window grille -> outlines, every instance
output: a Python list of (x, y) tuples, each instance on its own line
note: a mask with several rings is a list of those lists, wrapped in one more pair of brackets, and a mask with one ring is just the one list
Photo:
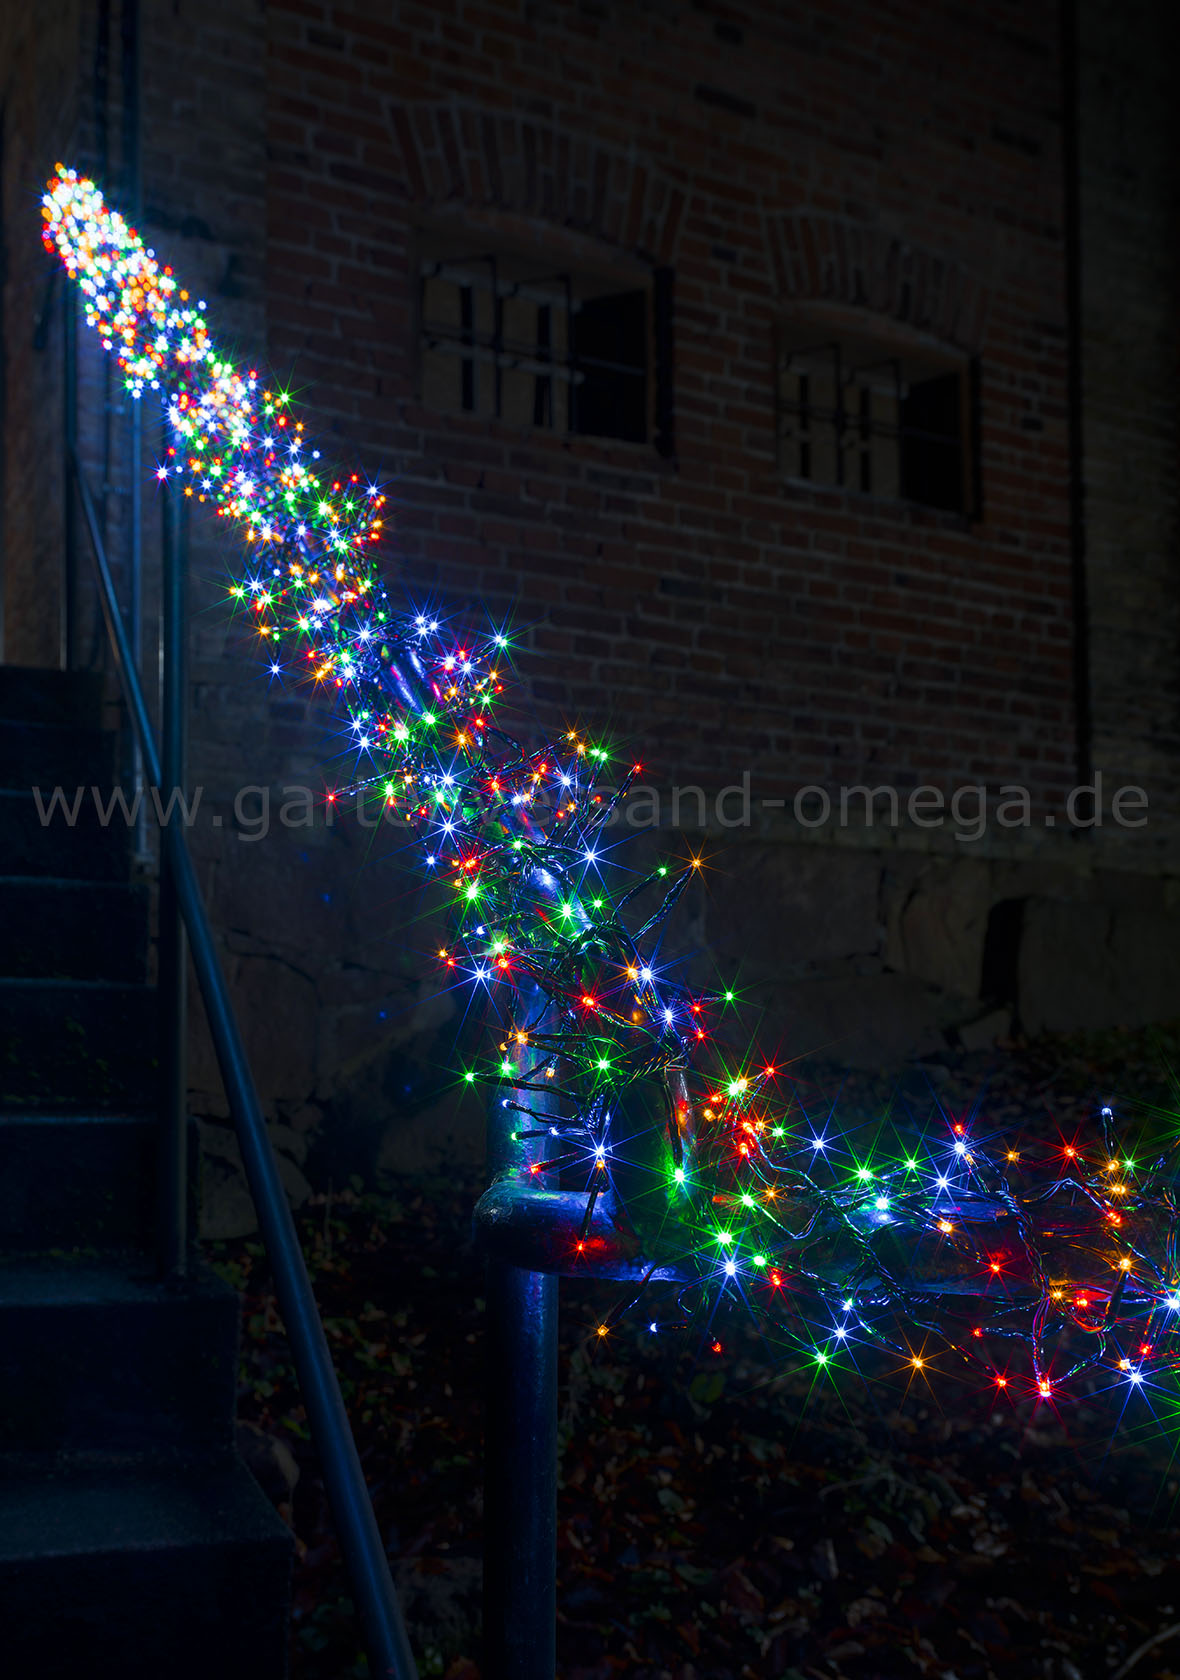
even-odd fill
[(559, 432), (643, 442), (651, 437), (665, 453), (670, 450), (670, 275), (656, 270), (652, 286), (623, 291), (603, 290), (568, 272), (534, 273), (501, 254), (423, 258), (420, 265), (420, 331), (422, 394), (425, 405), (439, 412), (461, 412)]
[(924, 357), (888, 353), (880, 346), (833, 339), (809, 344), (784, 339), (776, 359), (777, 431), (780, 468), (788, 476), (824, 486), (845, 487), (886, 499), (902, 499), (961, 514), (974, 512), (977, 479), (972, 452), (973, 376), (967, 365), (939, 365)]

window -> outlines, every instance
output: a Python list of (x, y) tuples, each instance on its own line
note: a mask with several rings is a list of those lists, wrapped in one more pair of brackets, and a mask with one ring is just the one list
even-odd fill
[(781, 330), (776, 360), (777, 428), (780, 468), (790, 477), (825, 486), (852, 488), (881, 498), (901, 499), (960, 514), (975, 513), (978, 487), (973, 454), (973, 368), (964, 360), (853, 337), (835, 337), (797, 326)]
[(419, 309), (422, 397), (425, 405), (439, 412), (460, 412), (558, 432), (642, 442), (652, 439), (662, 453), (671, 453), (670, 350), (671, 275), (666, 269), (653, 272), (651, 283), (626, 289), (569, 272), (553, 272), (505, 253), (452, 255), (434, 251), (421, 256)]

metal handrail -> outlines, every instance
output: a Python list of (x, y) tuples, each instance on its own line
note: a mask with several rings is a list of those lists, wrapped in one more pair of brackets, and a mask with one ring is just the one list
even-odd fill
[[(417, 1680), (417, 1670), (288, 1201), (281, 1180), (182, 825), (172, 819), (161, 824), (162, 847), (185, 928), (229, 1106), (235, 1125), (247, 1178), (273, 1274), (280, 1311), (289, 1338), (312, 1437), (319, 1454), (337, 1532), (362, 1618), (372, 1671), (386, 1680)], [(161, 759), (101, 535), (97, 512), (72, 438), (67, 447), (67, 479), (76, 491), (88, 532), (99, 583), (99, 602), (133, 728), (150, 785), (161, 786)]]

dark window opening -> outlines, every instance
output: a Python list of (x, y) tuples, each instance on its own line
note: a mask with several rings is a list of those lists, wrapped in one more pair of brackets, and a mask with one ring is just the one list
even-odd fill
[(953, 512), (965, 512), (965, 468), (962, 432), (963, 376), (955, 371), (911, 384), (900, 405), (901, 457), (901, 493), (904, 498)]
[(573, 408), (570, 429), (579, 433), (643, 442), (647, 435), (647, 333), (648, 295), (643, 290), (586, 301), (571, 321), (572, 367), (582, 376), (573, 383)]
[(427, 257), (420, 266), (420, 335), (423, 403), (439, 412), (458, 411), (559, 432), (645, 443), (650, 436), (662, 453), (671, 453), (671, 275), (657, 270), (651, 286), (618, 291), (567, 273), (537, 274), (519, 260), (488, 253), (480, 256)]
[(789, 476), (825, 486), (853, 488), (884, 499), (900, 499), (968, 516), (977, 513), (977, 469), (972, 437), (975, 382), (967, 363), (940, 366), (928, 353), (882, 355), (882, 347), (864, 341), (838, 340), (807, 344), (786, 341), (776, 358), (777, 432), (780, 467)]

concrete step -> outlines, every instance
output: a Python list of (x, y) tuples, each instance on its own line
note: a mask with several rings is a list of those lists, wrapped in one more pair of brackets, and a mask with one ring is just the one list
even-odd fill
[[(66, 1253), (75, 1250), (150, 1250), (155, 1242), (157, 1141), (160, 1123), (156, 1114), (75, 1114), (46, 1112), (0, 1114), (0, 1254)], [(196, 1121), (189, 1119), (189, 1229), (197, 1230), (200, 1162), (199, 1136)]]
[(0, 1451), (228, 1451), (232, 1443), (239, 1311), (237, 1293), (199, 1262), (182, 1281), (158, 1282), (152, 1274), (150, 1258), (142, 1254), (115, 1257), (6, 1258), (0, 1262), (0, 1346), (4, 1349), (0, 1397)]
[(100, 721), (104, 681), (101, 673), (5, 665), (0, 665), (0, 719), (16, 722), (50, 723), (72, 727), (96, 727)]
[(80, 1249), (150, 1247), (155, 1190), (155, 1143), (159, 1122), (153, 1115), (0, 1114), (0, 1253)]
[(78, 787), (108, 789), (112, 784), (115, 765), (115, 735), (97, 728), (44, 723), (0, 721), (0, 786), (23, 789), (39, 788), (47, 801), (55, 787), (60, 787), (71, 800)]
[(0, 978), (0, 1111), (40, 1109), (65, 1110), (150, 1109), (158, 1097), (156, 993), (147, 986), (98, 982)]
[(3, 1672), (13, 1680), (262, 1680), (284, 1680), (292, 1538), (245, 1468), (233, 1460), (172, 1466), (73, 1462), (44, 1456), (6, 1474), (0, 1484), (0, 1625), (4, 1629)]
[(0, 876), (0, 976), (144, 982), (147, 973), (149, 896), (146, 884), (81, 882), (63, 879)]
[[(66, 808), (51, 805), (51, 789), (45, 791), (40, 808), (31, 790), (0, 787), (0, 874), (7, 876), (65, 878), (126, 883), (129, 875), (133, 831), (118, 813), (104, 826), (88, 788), (75, 806), (72, 788)], [(109, 793), (100, 789), (104, 809), (108, 809)]]

